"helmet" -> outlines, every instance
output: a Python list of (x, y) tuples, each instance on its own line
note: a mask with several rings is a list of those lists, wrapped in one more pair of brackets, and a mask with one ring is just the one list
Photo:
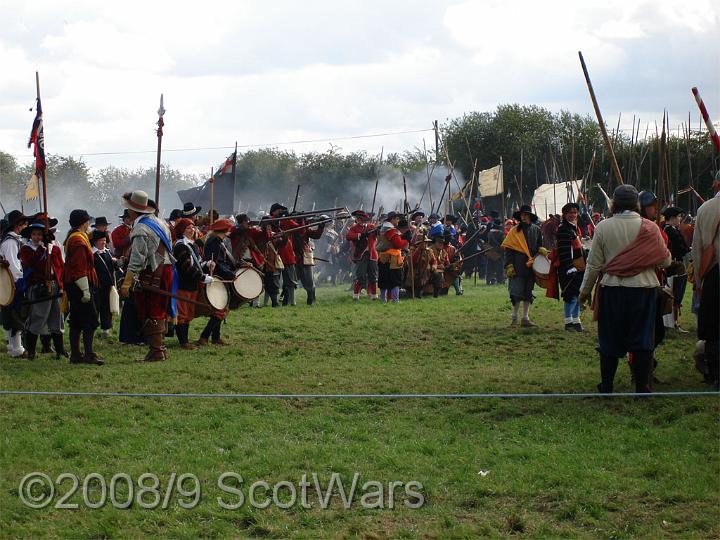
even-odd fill
[(640, 208), (645, 207), (651, 205), (657, 201), (657, 198), (653, 192), (648, 190), (644, 190), (639, 193), (638, 197)]

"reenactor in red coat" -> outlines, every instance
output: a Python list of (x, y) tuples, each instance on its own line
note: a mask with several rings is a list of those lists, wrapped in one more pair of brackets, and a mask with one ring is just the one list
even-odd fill
[(350, 227), (345, 237), (352, 245), (351, 257), (355, 265), (355, 279), (353, 287), (353, 300), (359, 300), (362, 288), (366, 290), (373, 301), (378, 298), (377, 290), (378, 272), (378, 253), (376, 247), (378, 232), (377, 228), (370, 222), (371, 216), (361, 210), (356, 210), (351, 214), (355, 219), (355, 224)]

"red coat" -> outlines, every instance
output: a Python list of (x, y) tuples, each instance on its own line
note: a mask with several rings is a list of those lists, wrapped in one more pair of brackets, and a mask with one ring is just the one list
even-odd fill
[(246, 229), (240, 229), (238, 226), (233, 228), (229, 235), (232, 246), (232, 253), (236, 260), (240, 260), (246, 248), (248, 249), (252, 260), (255, 266), (261, 268), (264, 263), (264, 257), (260, 249), (259, 245), (266, 236), (259, 227), (253, 226)]
[(70, 284), (83, 277), (88, 277), (89, 283), (95, 286), (98, 286), (98, 279), (94, 267), (94, 257), (86, 235), (83, 234), (84, 238), (74, 234), (66, 240), (65, 247), (66, 260), (62, 277), (64, 285)]
[(398, 229), (394, 228), (389, 230), (384, 233), (384, 237), (392, 244), (393, 248), (400, 249), (405, 249), (409, 244), (408, 240), (403, 239)]
[[(374, 225), (367, 223), (356, 223), (350, 227), (346, 235), (346, 239), (353, 245), (352, 258), (353, 261), (359, 261), (365, 252), (369, 252), (369, 258), (374, 261), (378, 261), (378, 253), (376, 248), (377, 234), (377, 230)], [(360, 239), (361, 233), (368, 233), (365, 239)]]
[[(297, 261), (294, 250), (291, 234), (286, 234), (287, 241), (278, 248), (278, 252), (284, 265), (295, 265)], [(299, 223), (292, 219), (287, 219), (279, 222), (279, 228), (275, 230), (285, 230), (300, 226)]]
[[(23, 245), (19, 252), (19, 257), (29, 285), (40, 283), (46, 280), (46, 249), (44, 246), (34, 249), (27, 245)], [(62, 290), (62, 281), (63, 263), (61, 250), (58, 246), (52, 245), (50, 263), (53, 273), (52, 280), (57, 282)], [(32, 272), (28, 272), (31, 268)]]
[(131, 228), (124, 223), (121, 224), (113, 230), (110, 236), (112, 245), (115, 251), (115, 256), (118, 257), (126, 256), (130, 248), (131, 244), (130, 236)]

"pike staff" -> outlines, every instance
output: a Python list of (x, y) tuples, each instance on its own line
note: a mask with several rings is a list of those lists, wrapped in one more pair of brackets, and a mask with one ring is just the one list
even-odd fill
[(372, 204), (371, 211), (370, 215), (373, 216), (375, 205), (378, 186), (379, 180), (379, 175), (380, 167), (382, 164), (384, 149), (384, 147), (381, 147), (381, 152), (377, 167), (375, 172), (376, 174), (374, 191)]
[(160, 188), (160, 177), (161, 155), (161, 148), (163, 133), (164, 122), (163, 118), (165, 111), (163, 104), (163, 95), (161, 93), (160, 104), (158, 111), (158, 117), (157, 125), (158, 127), (156, 131), (158, 140), (157, 152), (156, 171), (155, 201), (157, 208), (160, 208), (159, 198)]

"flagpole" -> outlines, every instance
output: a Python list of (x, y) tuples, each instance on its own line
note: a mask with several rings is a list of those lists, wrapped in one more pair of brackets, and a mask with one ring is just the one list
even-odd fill
[[(233, 201), (235, 201), (237, 191), (236, 184), (236, 173), (237, 151), (237, 140), (235, 143), (235, 150), (233, 156), (233, 165), (232, 169), (233, 179)], [(238, 201), (237, 213), (240, 213), (240, 207), (241, 201)], [(233, 209), (235, 209), (235, 205), (233, 205)]]
[[(46, 172), (44, 167), (42, 167), (41, 170), (42, 190), (43, 194), (43, 209), (45, 216), (45, 230), (49, 232), (49, 219), (47, 203), (46, 184)], [(37, 103), (41, 108), (40, 101), (40, 95), (39, 74), (36, 70), (36, 87)], [(44, 154), (44, 147), (43, 152)]]
[(211, 192), (210, 193), (211, 208), (210, 209), (210, 224), (211, 226), (214, 222), (214, 184), (213, 167), (211, 167), (211, 175), (209, 180)]
[(157, 150), (156, 173), (155, 202), (159, 212), (160, 205), (159, 201), (160, 189), (160, 177), (161, 155), (161, 148), (164, 122), (163, 117), (165, 110), (163, 104), (163, 95), (161, 92), (160, 105), (158, 112), (157, 133), (158, 143)]

